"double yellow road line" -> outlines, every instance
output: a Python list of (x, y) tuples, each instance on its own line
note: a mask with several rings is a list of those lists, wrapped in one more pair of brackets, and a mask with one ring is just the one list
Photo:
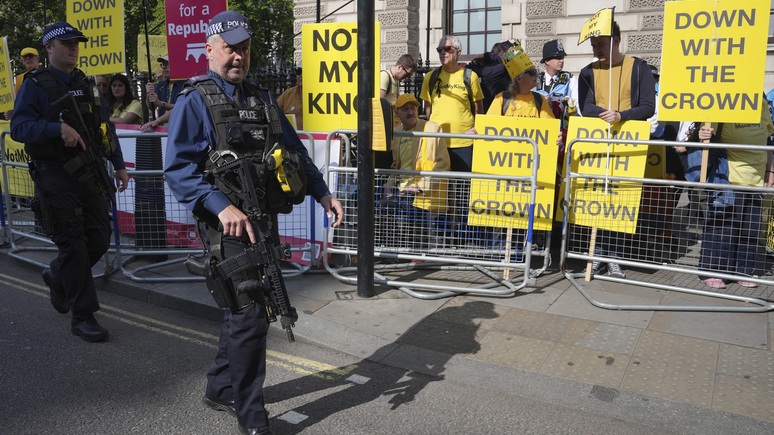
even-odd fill
[[(218, 335), (207, 333), (184, 327), (101, 303), (101, 309), (99, 315), (108, 318), (139, 328), (205, 347), (213, 351), (217, 350)], [(308, 376), (314, 376), (329, 380), (334, 380), (342, 378), (355, 369), (356, 365), (339, 367), (275, 351), (267, 350), (267, 364)], [(18, 290), (47, 299), (49, 298), (49, 289), (45, 286), (0, 273), (0, 285)]]

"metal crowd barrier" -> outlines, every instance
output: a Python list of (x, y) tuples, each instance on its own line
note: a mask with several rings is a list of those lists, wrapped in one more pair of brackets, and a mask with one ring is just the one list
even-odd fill
[[(533, 282), (550, 264), (550, 230), (533, 234), (536, 190), (537, 182), (537, 165), (533, 165), (531, 177), (521, 177), (451, 172), (375, 170), (375, 283), (395, 287), (412, 296), (423, 299), (435, 299), (463, 293), (496, 296), (510, 296)], [(357, 283), (356, 277), (347, 276), (356, 272), (356, 267), (344, 262), (343, 267), (331, 267), (329, 255), (336, 255), (347, 259), (357, 257), (357, 167), (331, 167), (327, 174), (331, 189), (344, 207), (344, 224), (335, 230), (331, 241), (326, 233), (324, 260), (326, 269), (342, 282)], [(511, 204), (502, 213), (520, 214), (525, 220), (525, 229), (509, 230), (494, 225), (491, 215), (500, 212), (491, 203), (483, 202), (471, 211), (480, 215), (475, 225), (468, 225), (468, 197), (480, 198), (499, 186), (520, 186)], [(486, 284), (470, 287), (413, 281), (390, 279), (384, 274), (409, 270), (431, 270), (478, 271), (492, 281)], [(413, 176), (430, 177), (437, 190), (426, 195), (436, 200), (444, 196), (449, 205), (446, 212), (429, 211), (415, 205), (413, 196), (401, 194), (386, 187), (390, 181)], [(537, 144), (529, 138), (478, 134), (477, 139), (527, 141), (533, 145), (533, 162), (537, 152)], [(463, 134), (396, 132), (395, 136), (454, 138)], [(532, 270), (533, 255), (544, 257), (542, 267)], [(329, 138), (339, 134), (349, 134), (353, 132), (341, 130), (330, 133)], [(509, 278), (510, 271), (521, 271), (520, 275)], [(346, 156), (351, 154), (349, 149), (345, 149)]]
[[(0, 133), (0, 165), (2, 169), (3, 203), (3, 210), (5, 223), (3, 243), (8, 243), (10, 248), (7, 254), (11, 257), (43, 268), (48, 267), (51, 259), (56, 256), (57, 248), (36, 222), (30, 204), (34, 193), (34, 189), (27, 162), (18, 154), (11, 159), (7, 159), (6, 137), (10, 135), (10, 131), (6, 130)], [(104, 266), (100, 272), (94, 274), (95, 278), (113, 274), (115, 270), (110, 252), (103, 257)]]
[[(113, 208), (114, 233), (111, 247), (105, 257), (105, 274), (110, 274), (118, 270), (135, 282), (156, 282), (205, 281), (201, 276), (151, 273), (156, 269), (167, 266), (184, 268), (183, 263), (189, 255), (199, 256), (204, 255), (204, 248), (196, 233), (195, 223), (190, 212), (177, 202), (167, 187), (161, 170), (128, 170), (130, 185), (126, 191), (116, 195), (116, 204)], [(0, 143), (3, 186), (14, 184), (16, 190), (28, 193), (24, 195), (11, 195), (7, 188), (3, 190), (4, 215), (8, 218), (4, 236), (11, 245), (9, 255), (20, 260), (45, 268), (57, 249), (36, 223), (28, 204), (34, 191), (26, 162), (8, 161), (5, 157), (5, 136), (10, 132), (4, 131), (0, 137)], [(283, 275), (289, 278), (299, 275), (320, 264), (315, 255), (314, 237), (314, 201), (308, 198), (301, 204), (294, 207), (295, 213), (277, 217), (282, 241), (291, 244), (292, 259), (283, 263)], [(138, 133), (120, 134), (118, 138), (163, 137), (163, 133)], [(131, 264), (139, 260), (147, 262), (135, 267)], [(298, 132), (312, 140), (312, 136), (304, 132)]]
[[(766, 235), (767, 215), (771, 218), (771, 211), (761, 207), (761, 230), (753, 228), (753, 235), (730, 249), (751, 253), (760, 263), (755, 275), (742, 275), (722, 264), (721, 256), (712, 254), (709, 237), (705, 232), (708, 228), (715, 232), (719, 223), (724, 237), (731, 237), (731, 228), (751, 228), (751, 216), (733, 216), (728, 207), (719, 218), (716, 214), (708, 216), (707, 202), (722, 192), (731, 192), (735, 195), (754, 195), (765, 205), (764, 196), (773, 194), (772, 188), (644, 178), (591, 175), (572, 172), (572, 148), (583, 142), (614, 144), (622, 141), (599, 139), (577, 139), (568, 144), (564, 185), (572, 187), (565, 192), (564, 203), (565, 222), (573, 221), (575, 212), (604, 214), (619, 213), (621, 223), (637, 217), (636, 233), (628, 234), (615, 228), (595, 229), (587, 225), (565, 224), (563, 229), (560, 268), (578, 291), (592, 304), (600, 308), (621, 310), (763, 312), (774, 309), (774, 278), (771, 274)], [(625, 270), (625, 279), (601, 273), (591, 275), (593, 279), (635, 285), (639, 287), (717, 298), (744, 303), (740, 306), (728, 304), (673, 304), (660, 298), (658, 303), (633, 303), (642, 297), (656, 299), (658, 294), (639, 294), (630, 296), (631, 303), (614, 303), (597, 300), (587, 289), (584, 280), (586, 273), (568, 269), (567, 259), (587, 260), (583, 263), (588, 268), (593, 260), (619, 263)], [(606, 186), (612, 186), (622, 200), (627, 195), (640, 195), (640, 205), (631, 209), (599, 206), (605, 202)], [(694, 148), (752, 150), (770, 152), (770, 148), (762, 146), (679, 142), (679, 145)], [(625, 140), (626, 144), (664, 147), (675, 146), (676, 142)], [(725, 288), (709, 288), (698, 277), (725, 280)], [(639, 183), (625, 188), (626, 183)], [(589, 242), (595, 232), (594, 244)], [(637, 202), (632, 196), (630, 202)]]
[[(177, 202), (166, 184), (162, 170), (128, 171), (130, 178), (130, 188), (118, 197), (117, 227), (120, 237), (116, 251), (122, 273), (134, 281), (141, 282), (204, 281), (203, 277), (191, 275), (177, 276), (153, 275), (141, 277), (139, 274), (170, 265), (183, 263), (190, 256), (205, 256), (204, 246), (196, 232), (196, 222), (189, 210)], [(283, 269), (283, 275), (289, 278), (300, 275), (315, 265), (314, 245), (304, 240), (314, 240), (313, 228), (314, 212), (308, 197), (303, 203), (294, 207), (295, 213), (278, 216), (278, 223), (283, 242), (290, 243), (292, 253), (298, 253), (309, 261), (302, 264), (292, 259), (282, 263), (292, 269)], [(137, 133), (119, 133), (118, 138), (143, 138), (155, 136), (164, 137), (165, 133)], [(131, 268), (126, 265), (135, 259), (148, 260), (149, 264)], [(311, 134), (298, 132), (312, 139)]]

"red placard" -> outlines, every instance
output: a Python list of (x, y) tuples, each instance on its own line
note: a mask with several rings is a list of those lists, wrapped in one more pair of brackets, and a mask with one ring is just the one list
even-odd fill
[(227, 0), (165, 0), (166, 18), (166, 32), (171, 79), (184, 79), (205, 73), (208, 65), (205, 47), (206, 39), (206, 32), (210, 19), (227, 8)]

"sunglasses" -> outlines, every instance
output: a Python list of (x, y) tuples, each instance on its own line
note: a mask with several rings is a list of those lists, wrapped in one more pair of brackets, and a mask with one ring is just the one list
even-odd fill
[(444, 51), (447, 53), (452, 53), (457, 50), (455, 47), (451, 46), (446, 46), (444, 47), (437, 47), (436, 49), (439, 54), (443, 51)]

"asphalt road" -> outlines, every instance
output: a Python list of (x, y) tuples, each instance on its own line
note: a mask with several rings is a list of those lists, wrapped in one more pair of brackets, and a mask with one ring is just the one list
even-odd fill
[[(237, 434), (236, 421), (225, 413), (212, 412), (201, 404), (205, 373), (216, 351), (218, 323), (104, 292), (99, 293), (102, 306), (97, 319), (111, 332), (108, 343), (87, 343), (69, 333), (69, 316), (54, 312), (38, 272), (0, 254), (0, 404), (0, 434)], [(766, 433), (767, 426), (737, 416), (723, 415), (710, 410), (690, 409), (682, 419), (674, 416), (685, 409), (666, 402), (633, 396), (609, 406), (603, 390), (577, 401), (570, 400), (576, 384), (518, 375), (504, 369), (468, 360), (451, 364), (450, 357), (424, 357), (393, 355), (407, 364), (382, 365), (305, 342), (287, 343), (284, 332), (271, 328), (266, 397), (274, 431), (278, 434), (600, 434), (728, 433), (728, 428), (744, 428), (746, 433)], [(423, 367), (418, 371), (401, 368), (413, 364)]]

